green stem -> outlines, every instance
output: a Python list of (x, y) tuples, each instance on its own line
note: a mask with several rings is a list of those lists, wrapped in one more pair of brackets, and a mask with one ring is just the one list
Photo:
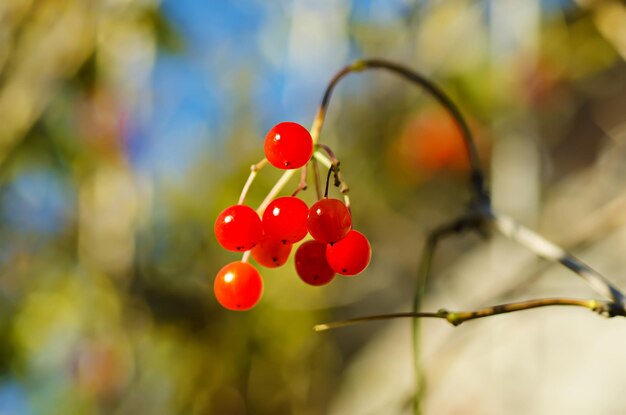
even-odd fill
[(619, 316), (626, 317), (626, 309), (613, 302), (607, 301), (565, 298), (541, 298), (496, 305), (472, 311), (449, 311), (445, 309), (441, 309), (436, 312), (412, 312), (375, 315), (321, 324), (314, 326), (315, 331), (321, 331), (343, 327), (367, 322), (400, 318), (412, 318), (416, 319), (425, 318), (438, 318), (447, 320), (450, 324), (457, 326), (468, 321), (503, 314), (526, 310), (551, 306), (571, 306), (582, 307), (606, 317), (614, 317)]
[[(479, 216), (473, 215), (462, 216), (458, 219), (443, 225), (433, 231), (428, 237), (418, 266), (417, 279), (413, 300), (413, 306), (412, 311), (414, 314), (419, 313), (423, 299), (425, 294), (426, 286), (432, 272), (432, 265), (435, 252), (439, 242), (442, 238), (454, 234), (456, 234), (468, 229), (478, 229), (482, 222)], [(417, 388), (413, 403), (413, 411), (414, 415), (418, 415), (422, 412), (420, 405), (424, 395), (425, 390), (420, 361), (420, 319), (414, 319), (412, 328), (414, 368), (416, 387)]]

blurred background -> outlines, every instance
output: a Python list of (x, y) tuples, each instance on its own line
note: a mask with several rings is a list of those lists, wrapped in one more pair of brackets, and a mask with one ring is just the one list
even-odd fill
[[(350, 186), (355, 226), (368, 236), (374, 249), (371, 266), (357, 278), (339, 278), (321, 289), (305, 285), (297, 278), (292, 262), (277, 270), (262, 270), (266, 294), (251, 312), (237, 313), (222, 309), (212, 295), (212, 278), (223, 265), (240, 257), (217, 246), (212, 227), (218, 212), (236, 202), (252, 163), (261, 159), (264, 134), (280, 120), (310, 124), (329, 78), (341, 67), (360, 57), (380, 57), (400, 62), (432, 78), (457, 101), (475, 131), (497, 208), (560, 243), (626, 288), (626, 111), (626, 7), (621, 1), (511, 0), (475, 1), (362, 0), (342, 1), (180, 0), (2, 0), (0, 10), (0, 414), (405, 414), (414, 393), (411, 350), (411, 321), (378, 322), (317, 334), (311, 328), (317, 323), (375, 313), (409, 311), (417, 261), (427, 231), (463, 211), (467, 198), (467, 166), (459, 136), (441, 109), (416, 88), (380, 71), (351, 75), (337, 88), (320, 141), (334, 148)], [(584, 310), (545, 309), (487, 319), (454, 328), (439, 320), (423, 324), (426, 414), (625, 414), (625, 322), (602, 319)], [(544, 263), (511, 242), (467, 236), (447, 241), (438, 254), (424, 309), (469, 309), (505, 301), (551, 295), (594, 298), (594, 293), (570, 272)], [(259, 204), (280, 173), (268, 168), (259, 174), (247, 202)], [(311, 189), (302, 196), (308, 202), (315, 200)]]

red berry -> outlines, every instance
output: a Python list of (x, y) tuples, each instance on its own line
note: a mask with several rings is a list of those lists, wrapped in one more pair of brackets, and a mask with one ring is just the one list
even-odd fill
[(297, 123), (289, 122), (283, 122), (276, 125), (267, 133), (264, 146), (265, 154), (269, 162), (274, 166), (280, 169), (295, 169), (304, 166), (310, 159), (313, 153), (313, 143), (312, 138), (307, 129)]
[(224, 307), (231, 310), (237, 310), (242, 311), (250, 309), (256, 305), (262, 295), (263, 289), (263, 282), (259, 273), (252, 265), (238, 261), (227, 264), (219, 271), (214, 282), (214, 293), (219, 303)]
[(235, 205), (229, 207), (222, 211), (216, 220), (214, 230), (217, 240), (223, 248), (232, 251), (246, 251), (254, 247), (260, 241), (262, 233), (261, 221), (257, 213), (251, 207), (244, 205)]
[(267, 237), (264, 237), (259, 244), (254, 247), (251, 252), (253, 258), (261, 265), (270, 268), (281, 267), (287, 260), (292, 248), (292, 244), (286, 244), (279, 240)]
[(326, 260), (326, 244), (312, 240), (303, 243), (298, 248), (295, 255), (295, 265), (297, 273), (302, 280), (306, 283), (315, 286), (319, 286), (327, 284), (334, 278), (335, 273)]
[(361, 233), (352, 229), (343, 239), (331, 246), (329, 244), (326, 248), (326, 257), (329, 265), (334, 271), (342, 275), (356, 275), (363, 271), (369, 264), (371, 257), (371, 247), (366, 237)]
[(305, 202), (300, 199), (295, 197), (288, 196), (278, 198), (271, 202), (264, 211), (262, 223), (263, 231), (269, 237), (283, 241), (283, 243), (294, 243), (303, 239), (307, 233), (307, 222), (308, 208)]
[(346, 206), (340, 200), (324, 198), (312, 205), (309, 211), (307, 222), (307, 226), (308, 230), (314, 239), (323, 243), (333, 244), (345, 237), (351, 228), (352, 224), (351, 214)]

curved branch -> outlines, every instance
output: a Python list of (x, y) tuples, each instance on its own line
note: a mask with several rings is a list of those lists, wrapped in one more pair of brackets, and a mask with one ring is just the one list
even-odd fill
[[(470, 182), (475, 199), (475, 204), (489, 206), (489, 196), (484, 181), (484, 172), (482, 168), (473, 136), (459, 109), (449, 97), (435, 84), (423, 76), (402, 65), (380, 59), (363, 59), (354, 62), (338, 71), (331, 79), (326, 89), (310, 130), (314, 145), (318, 143), (320, 134), (324, 123), (327, 110), (333, 91), (340, 80), (350, 73), (373, 69), (384, 69), (420, 86), (437, 100), (448, 112), (461, 131), (471, 170)], [(286, 170), (256, 211), (261, 213), (274, 197), (294, 174), (293, 170)]]
[(391, 72), (411, 82), (420, 86), (431, 95), (446, 109), (461, 131), (471, 169), (471, 186), (478, 201), (488, 201), (488, 193), (484, 183), (484, 174), (473, 136), (469, 127), (459, 109), (449, 97), (437, 86), (430, 80), (406, 67), (395, 63), (380, 59), (365, 59), (356, 61), (337, 72), (329, 83), (325, 92), (320, 106), (316, 115), (312, 135), (318, 137), (324, 122), (325, 114), (335, 87), (342, 78), (351, 73), (372, 69), (383, 69)]

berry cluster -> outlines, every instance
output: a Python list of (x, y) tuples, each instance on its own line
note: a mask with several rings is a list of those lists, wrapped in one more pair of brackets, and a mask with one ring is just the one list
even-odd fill
[[(324, 196), (309, 208), (305, 202), (293, 195), (275, 198), (267, 206), (260, 217), (255, 210), (241, 202), (223, 210), (217, 218), (214, 227), (215, 236), (220, 245), (228, 251), (249, 252), (259, 265), (270, 268), (285, 265), (295, 243), (302, 241), (309, 233), (313, 239), (300, 244), (295, 253), (295, 266), (297, 274), (305, 283), (316, 286), (327, 284), (338, 274), (348, 276), (357, 275), (368, 266), (371, 255), (370, 244), (365, 236), (352, 228), (352, 219), (349, 209), (342, 201)], [(214, 285), (215, 296), (221, 305), (230, 310), (246, 310), (252, 308), (259, 300), (263, 291), (263, 281), (258, 271), (246, 261), (245, 259), (227, 264), (218, 272)], [(306, 166), (313, 154), (314, 147), (312, 137), (305, 128), (296, 123), (284, 122), (273, 127), (268, 133), (265, 140), (265, 155), (270, 164), (280, 169), (287, 170)]]

